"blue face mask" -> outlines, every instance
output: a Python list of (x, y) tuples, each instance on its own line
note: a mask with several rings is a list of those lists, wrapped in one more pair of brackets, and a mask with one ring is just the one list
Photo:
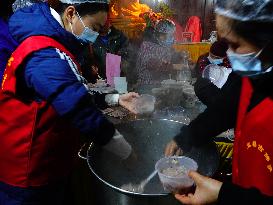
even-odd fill
[(166, 43), (167, 46), (172, 46), (174, 43), (174, 37), (170, 37), (172, 38), (168, 38), (165, 43)]
[(80, 16), (77, 11), (77, 14), (84, 28), (83, 32), (79, 35), (75, 35), (73, 32), (72, 25), (70, 22), (70, 26), (73, 34), (80, 40), (85, 43), (94, 43), (99, 35), (99, 33), (92, 30), (86, 26), (85, 25), (82, 20)]
[(79, 38), (80, 39), (86, 42), (87, 44), (87, 42), (91, 43), (95, 43), (96, 40), (99, 34), (99, 33), (96, 32), (87, 27), (84, 27), (84, 31), (78, 36)]
[(239, 54), (236, 53), (230, 49), (228, 49), (227, 54), (228, 57), (230, 61), (233, 71), (241, 73), (243, 75), (244, 72), (247, 75), (262, 73), (263, 72), (262, 65), (261, 61), (258, 58), (258, 57), (261, 53), (263, 49), (257, 53)]
[(210, 55), (207, 57), (210, 63), (213, 64), (218, 65), (223, 63), (223, 58), (217, 59), (213, 59)]

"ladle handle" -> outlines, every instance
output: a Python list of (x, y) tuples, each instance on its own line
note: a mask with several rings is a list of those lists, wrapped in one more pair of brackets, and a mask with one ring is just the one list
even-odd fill
[[(88, 152), (88, 150), (92, 147), (93, 143), (94, 142), (91, 142), (87, 150), (85, 150), (84, 149), (87, 145), (87, 143), (85, 143), (83, 144), (78, 152), (79, 159), (80, 158), (86, 160), (87, 160)], [(83, 152), (85, 151), (86, 151), (85, 157), (82, 153)]]
[(146, 180), (146, 181), (150, 181), (157, 173), (157, 170), (154, 170), (153, 173), (150, 174)]
[(157, 174), (157, 170), (155, 170), (143, 181), (142, 181), (141, 185), (144, 186)]

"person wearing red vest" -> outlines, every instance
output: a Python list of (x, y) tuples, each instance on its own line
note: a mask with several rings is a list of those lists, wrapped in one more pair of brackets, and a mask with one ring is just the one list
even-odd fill
[[(119, 136), (113, 124), (99, 111), (94, 101), (94, 94), (89, 91), (86, 80), (82, 77), (80, 66), (82, 62), (81, 54), (83, 47), (95, 41), (99, 30), (104, 24), (107, 17), (108, 9), (107, 0), (62, 0), (54, 10), (46, 3), (38, 3), (26, 8), (17, 10), (9, 21), (9, 31), (19, 45), (8, 60), (1, 85), (0, 98), (0, 190), (0, 205), (13, 205), (30, 204), (34, 205), (63, 204), (65, 181), (71, 170), (78, 151), (78, 141), (80, 136), (89, 137), (96, 144), (103, 146), (113, 147), (114, 134)], [(115, 96), (110, 102), (118, 102), (127, 109), (132, 110), (131, 100), (139, 95), (135, 93), (129, 93), (119, 97)]]
[(273, 88), (273, 15), (272, 11), (273, 5), (273, 0), (218, 0), (215, 7), (216, 17), (216, 24), (219, 35), (227, 40), (229, 47), (227, 54), (230, 61), (234, 74), (228, 89), (223, 91), (219, 100), (209, 107), (187, 126), (183, 127), (180, 134), (175, 137), (167, 146), (165, 152), (166, 155), (171, 155), (182, 151), (186, 152), (193, 146), (202, 146), (214, 137), (230, 128), (235, 128), (235, 137), (232, 161), (232, 182), (221, 182), (217, 180), (203, 176), (196, 172), (190, 172), (189, 174), (194, 180), (197, 188), (193, 194), (183, 195), (176, 194), (175, 197), (184, 204), (211, 204), (228, 205), (232, 204), (261, 205), (273, 205)]

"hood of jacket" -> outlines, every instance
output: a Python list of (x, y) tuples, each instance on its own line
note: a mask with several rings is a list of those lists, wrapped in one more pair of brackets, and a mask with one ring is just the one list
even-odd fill
[(19, 44), (27, 38), (31, 36), (37, 36), (39, 35), (51, 37), (63, 45), (72, 53), (78, 58), (77, 54), (81, 53), (81, 51), (85, 45), (84, 45), (71, 33), (65, 30), (60, 24), (53, 16), (51, 13), (49, 5), (46, 3), (38, 3), (28, 7), (19, 10), (13, 14), (9, 21), (9, 30), (13, 37)]

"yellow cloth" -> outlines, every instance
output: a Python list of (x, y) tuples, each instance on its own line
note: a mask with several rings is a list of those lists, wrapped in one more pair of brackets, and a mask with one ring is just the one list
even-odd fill
[(136, 2), (129, 5), (130, 6), (124, 7), (122, 5), (121, 9), (122, 15), (126, 16), (129, 15), (129, 16), (131, 15), (137, 17), (142, 13), (148, 12), (150, 9), (147, 5), (143, 4), (141, 4)]
[(233, 150), (233, 143), (231, 142), (216, 142), (217, 147), (221, 158), (232, 158)]
[(110, 16), (113, 26), (120, 30), (130, 39), (137, 39), (141, 37), (145, 27), (146, 27), (146, 24), (143, 18), (139, 17), (140, 14), (143, 13), (147, 12), (151, 10), (149, 6), (148, 5), (139, 3), (139, 0), (112, 0), (110, 12)]
[[(139, 3), (139, 0), (115, 0), (117, 1), (113, 1), (110, 14), (111, 18), (115, 18), (116, 17), (120, 18), (127, 17), (136, 18), (140, 18), (139, 16), (142, 12), (143, 13), (147, 12), (151, 10), (149, 6), (148, 5)], [(140, 19), (139, 21), (143, 21), (144, 20)]]
[(196, 63), (199, 57), (200, 56), (208, 52), (209, 52), (211, 45), (210, 43), (206, 43), (200, 42), (201, 43), (197, 43), (177, 44), (174, 45), (174, 49), (179, 52), (186, 50), (190, 52), (190, 56), (192, 61)]

